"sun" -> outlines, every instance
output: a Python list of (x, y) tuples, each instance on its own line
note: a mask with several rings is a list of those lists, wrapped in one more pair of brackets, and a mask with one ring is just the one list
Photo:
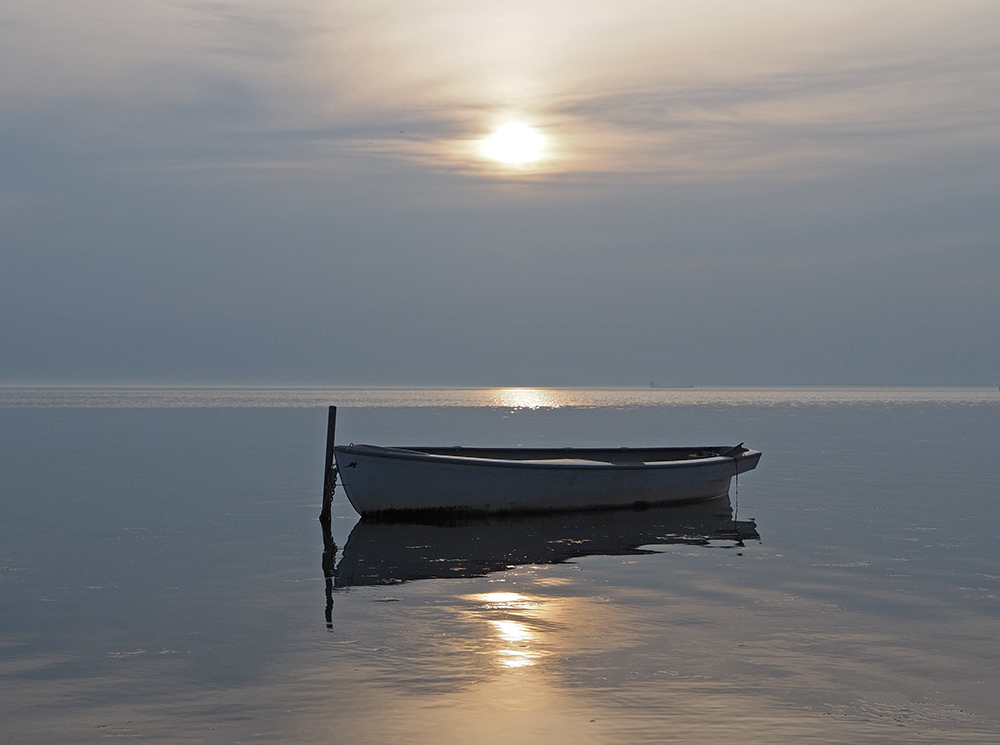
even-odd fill
[(517, 122), (511, 122), (502, 126), (481, 142), (481, 152), (486, 158), (502, 163), (514, 165), (531, 163), (540, 160), (544, 154), (546, 142), (545, 137), (535, 129), (529, 125)]

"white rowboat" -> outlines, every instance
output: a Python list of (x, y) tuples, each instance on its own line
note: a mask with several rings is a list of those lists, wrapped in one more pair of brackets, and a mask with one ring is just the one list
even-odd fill
[(741, 447), (617, 448), (562, 448), (392, 447), (353, 445), (332, 447), (340, 480), (352, 505), (362, 516), (382, 516), (429, 511), (472, 513), (504, 513), (582, 510), (693, 502), (728, 495), (732, 477), (755, 468), (762, 453)]

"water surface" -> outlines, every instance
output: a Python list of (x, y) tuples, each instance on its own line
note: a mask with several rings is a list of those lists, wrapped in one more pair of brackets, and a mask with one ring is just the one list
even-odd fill
[[(996, 742), (1000, 736), (1000, 554), (996, 547), (1000, 394), (987, 389), (871, 390), (292, 390), (5, 389), (0, 395), (0, 711), (8, 743), (91, 742), (124, 735), (160, 742), (706, 742), (745, 736), (769, 742)], [(759, 469), (743, 476), (728, 500), (691, 515), (658, 510), (616, 516), (376, 529), (361, 524), (338, 489), (332, 531), (340, 569), (328, 600), (319, 521), (327, 403), (338, 404), (340, 441), (480, 445), (678, 445), (743, 441), (764, 453)], [(754, 519), (759, 538), (713, 532), (736, 508), (741, 523)]]

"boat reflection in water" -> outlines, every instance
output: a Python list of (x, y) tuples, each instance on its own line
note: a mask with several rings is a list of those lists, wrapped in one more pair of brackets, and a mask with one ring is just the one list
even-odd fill
[(476, 577), (526, 564), (555, 564), (590, 555), (631, 555), (658, 552), (649, 546), (672, 544), (742, 546), (744, 540), (760, 540), (754, 520), (735, 521), (728, 495), (717, 499), (685, 505), (600, 511), (409, 522), (378, 522), (362, 519), (351, 532), (335, 570), (324, 562), (336, 588), (390, 584), (422, 579)]

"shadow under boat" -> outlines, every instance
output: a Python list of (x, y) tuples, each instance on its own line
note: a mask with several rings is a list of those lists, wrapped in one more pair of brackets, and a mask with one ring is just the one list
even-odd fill
[(323, 561), (328, 577), (337, 588), (391, 584), (422, 579), (478, 577), (520, 565), (561, 563), (591, 555), (632, 555), (658, 552), (644, 547), (669, 544), (742, 546), (745, 540), (761, 540), (753, 520), (735, 521), (729, 496), (683, 505), (602, 511), (420, 520), (405, 522), (379, 522), (363, 518), (352, 530), (336, 568)]

